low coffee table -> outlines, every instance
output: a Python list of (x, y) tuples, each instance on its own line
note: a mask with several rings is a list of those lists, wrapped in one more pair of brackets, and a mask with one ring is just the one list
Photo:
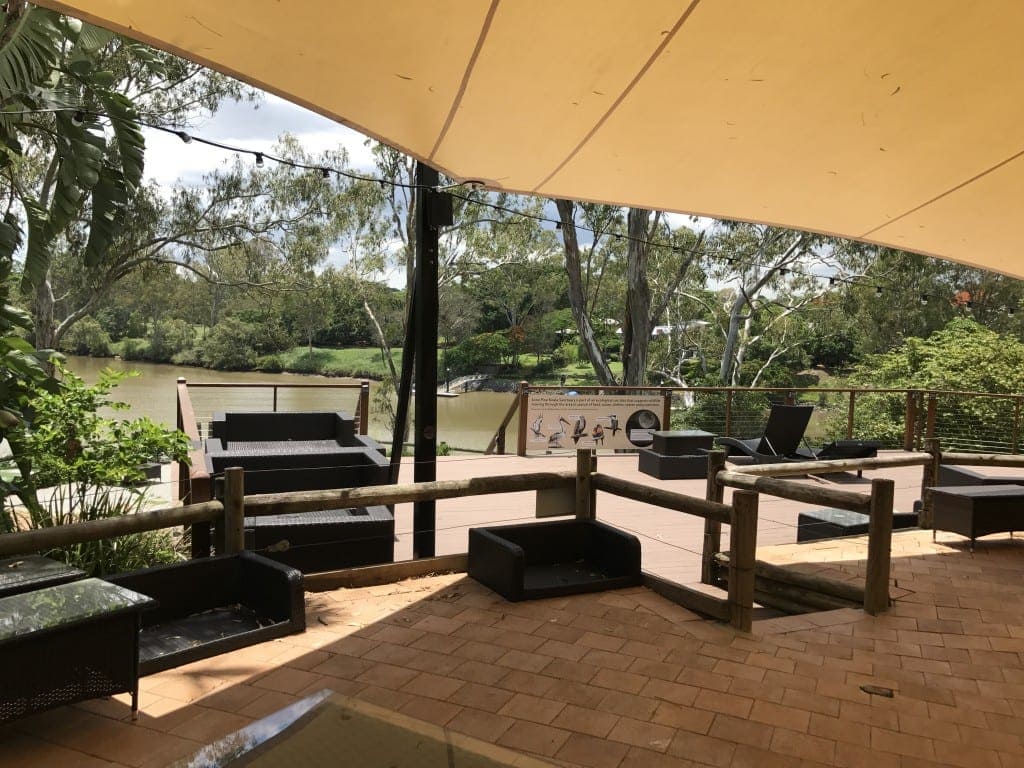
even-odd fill
[(976, 537), (988, 534), (1024, 530), (1024, 485), (965, 485), (967, 486), (931, 487), (933, 512), (933, 541), (937, 530), (951, 531), (970, 538), (970, 548), (973, 552)]
[(79, 569), (51, 559), (37, 555), (27, 555), (20, 557), (0, 559), (0, 598), (81, 579), (86, 576), (85, 572)]
[(139, 634), (141, 611), (157, 604), (151, 598), (99, 579), (89, 578), (25, 592), (0, 599), (0, 723), (38, 711), (91, 698), (129, 691), (132, 698), (131, 711), (134, 720), (138, 709)]

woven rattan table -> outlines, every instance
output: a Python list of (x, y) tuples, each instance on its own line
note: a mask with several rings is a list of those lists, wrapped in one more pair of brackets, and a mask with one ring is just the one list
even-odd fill
[(133, 719), (138, 709), (139, 632), (141, 611), (156, 604), (151, 598), (99, 579), (89, 578), (0, 598), (0, 722), (68, 703), (124, 692), (131, 692)]

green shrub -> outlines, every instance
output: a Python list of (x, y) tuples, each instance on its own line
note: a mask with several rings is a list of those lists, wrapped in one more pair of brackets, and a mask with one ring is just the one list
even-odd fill
[(128, 361), (137, 360), (147, 360), (149, 353), (149, 345), (147, 341), (136, 338), (125, 338), (120, 343), (120, 354), (123, 359)]
[(86, 316), (75, 322), (61, 340), (60, 347), (62, 351), (78, 355), (85, 355), (101, 357), (110, 355), (112, 341), (110, 336), (103, 328), (97, 320), (90, 316)]
[(198, 346), (199, 355), (204, 364), (211, 368), (223, 370), (244, 370), (253, 368), (256, 360), (255, 342), (258, 332), (255, 326), (230, 317), (224, 319), (211, 329), (206, 338)]
[(155, 362), (163, 362), (170, 361), (175, 354), (192, 347), (194, 339), (194, 332), (191, 324), (181, 319), (160, 320), (154, 324), (148, 351), (148, 359)]
[(278, 355), (266, 355), (257, 359), (256, 364), (256, 369), (263, 372), (274, 373), (282, 372), (284, 369), (284, 364), (282, 358)]
[[(148, 505), (146, 487), (134, 485), (144, 479), (142, 465), (154, 461), (187, 461), (189, 442), (183, 433), (166, 429), (147, 419), (119, 420), (98, 416), (100, 408), (124, 409), (124, 404), (109, 400), (110, 390), (126, 375), (104, 370), (97, 385), (87, 386), (71, 373), (64, 370), (61, 390), (36, 394), (29, 403), (34, 417), (26, 430), (11, 442), (19, 462), (20, 478), (14, 489), (28, 514), (15, 518), (8, 514), (5, 529), (40, 528), (138, 513)], [(174, 535), (165, 531), (68, 547), (53, 553), (95, 576), (178, 559)], [(44, 502), (41, 489), (48, 489)]]

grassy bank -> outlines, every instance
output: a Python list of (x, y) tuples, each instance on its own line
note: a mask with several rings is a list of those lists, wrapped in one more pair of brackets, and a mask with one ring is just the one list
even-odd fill
[[(285, 372), (381, 380), (389, 373), (389, 369), (379, 349), (370, 347), (326, 348), (299, 346), (258, 360), (255, 369), (270, 372)], [(538, 367), (544, 372), (537, 374), (536, 357), (522, 356), (518, 372), (510, 370), (500, 375), (502, 379), (526, 380), (539, 385), (559, 385), (563, 383), (567, 386), (585, 386), (598, 384), (590, 363), (576, 362), (557, 368), (545, 364)], [(111, 351), (126, 360), (138, 359), (149, 362), (171, 362), (166, 360), (152, 360), (149, 356), (149, 343), (144, 339), (125, 339), (111, 345)], [(396, 370), (401, 368), (402, 348), (393, 348)], [(200, 365), (196, 359), (180, 360), (176, 358), (174, 362), (190, 365)], [(610, 365), (615, 375), (621, 375), (621, 363), (614, 362)], [(438, 351), (438, 373), (443, 372), (443, 353)]]

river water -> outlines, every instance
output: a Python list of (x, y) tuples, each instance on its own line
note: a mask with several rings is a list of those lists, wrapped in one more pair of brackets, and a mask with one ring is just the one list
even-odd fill
[[(345, 390), (286, 388), (288, 384), (319, 383), (359, 383), (358, 379), (289, 374), (285, 373), (231, 372), (104, 358), (67, 356), (68, 368), (89, 383), (94, 383), (104, 367), (121, 371), (137, 371), (139, 375), (124, 379), (113, 392), (113, 399), (128, 403), (130, 410), (116, 412), (123, 417), (145, 416), (171, 427), (176, 423), (176, 381), (181, 376), (191, 383), (262, 383), (279, 385), (277, 410), (340, 410), (353, 413), (357, 402), (358, 389)], [(513, 401), (514, 394), (472, 391), (453, 398), (438, 397), (438, 439), (455, 449), (483, 451)], [(272, 410), (273, 398), (272, 389), (194, 388), (190, 392), (197, 419), (204, 422), (213, 411)], [(390, 445), (390, 431), (372, 403), (376, 384), (371, 382), (371, 404), (370, 435)], [(514, 452), (517, 426), (513, 422), (507, 433), (507, 451)]]

